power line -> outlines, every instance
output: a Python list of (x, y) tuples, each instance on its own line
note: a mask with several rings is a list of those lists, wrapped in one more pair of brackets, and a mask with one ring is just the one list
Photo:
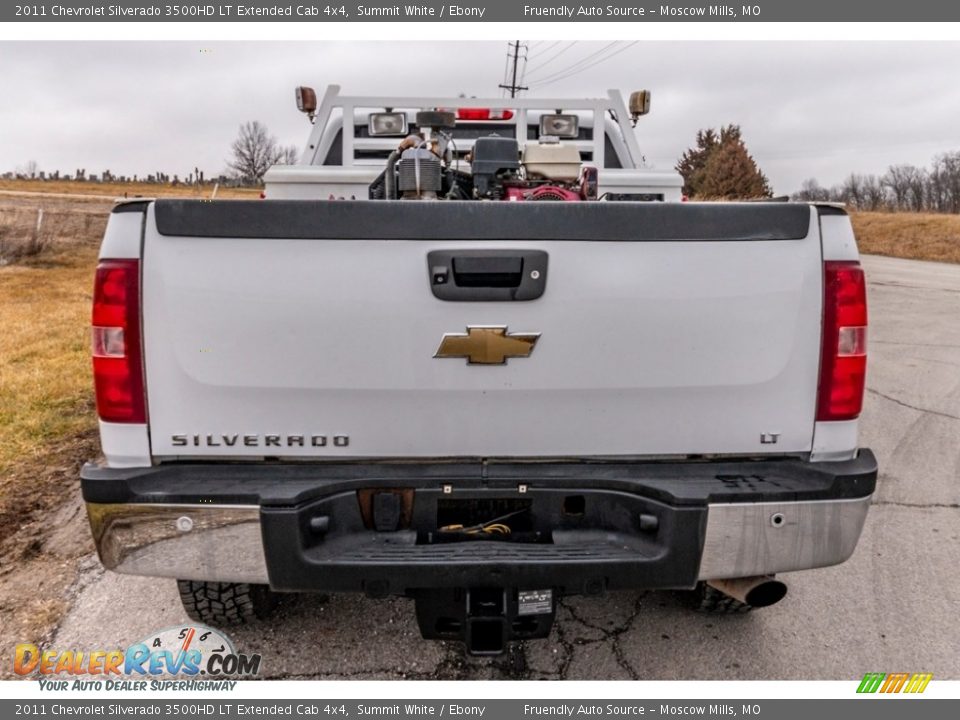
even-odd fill
[(569, 78), (609, 60), (630, 48), (635, 43), (631, 43), (591, 62), (585, 65), (576, 68), (569, 72), (554, 77), (546, 78), (534, 85), (535, 88), (544, 87)]
[(510, 58), (509, 51), (510, 45), (508, 41), (507, 45), (509, 49), (505, 58), (505, 62), (503, 71), (501, 84), (498, 86), (501, 90), (500, 94), (502, 98), (505, 96), (505, 92), (504, 85), (506, 84), (508, 75)]
[(522, 68), (520, 74), (520, 79), (519, 81), (520, 85), (523, 85), (525, 81), (527, 70), (529, 55), (529, 46), (523, 45), (524, 53), (522, 58), (523, 62)]
[(499, 87), (509, 91), (511, 99), (515, 97), (518, 91), (530, 89), (517, 83), (518, 65), (520, 57), (520, 50), (521, 44), (519, 40), (513, 42), (513, 52), (512, 56), (508, 53), (508, 63), (512, 58), (512, 79), (509, 85), (503, 82)]
[(534, 87), (543, 87), (568, 78), (580, 73), (596, 65), (611, 59), (637, 44), (640, 41), (634, 41), (621, 48), (618, 49), (604, 57), (599, 58), (589, 64), (579, 68), (565, 75), (534, 84)]
[[(563, 41), (555, 41), (535, 53), (531, 52), (529, 56), (531, 59), (537, 57), (550, 50), (554, 47), (560, 44)], [(535, 43), (528, 48), (532, 51), (537, 45), (541, 44), (546, 41), (542, 41), (539, 43)]]
[(620, 43), (618, 41), (614, 41), (607, 44), (598, 50), (585, 56), (563, 68), (552, 72), (536, 80), (535, 84), (543, 83), (545, 81), (551, 80), (556, 76), (562, 75), (573, 70), (608, 51)]
[(577, 44), (577, 41), (568, 42), (568, 45), (540, 63), (535, 65), (530, 68), (530, 72), (534, 72), (548, 65), (561, 55)]

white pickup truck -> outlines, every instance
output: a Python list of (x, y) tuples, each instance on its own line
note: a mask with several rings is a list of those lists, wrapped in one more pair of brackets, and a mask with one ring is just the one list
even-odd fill
[(244, 621), (267, 614), (279, 592), (355, 592), (413, 597), (424, 637), (464, 641), (472, 654), (497, 654), (513, 641), (547, 636), (559, 596), (641, 588), (691, 589), (702, 609), (730, 612), (774, 604), (787, 590), (775, 573), (830, 566), (847, 560), (856, 546), (876, 483), (876, 460), (856, 442), (866, 363), (866, 289), (849, 218), (838, 207), (774, 202), (680, 203), (678, 176), (644, 169), (629, 118), (644, 114), (648, 95), (582, 101), (343, 97), (333, 87), (318, 105), (308, 88), (297, 95), (315, 125), (299, 165), (269, 171), (265, 201), (140, 200), (116, 205), (101, 248), (93, 304), (93, 359), (103, 458), (82, 468), (82, 488), (101, 561), (116, 572), (176, 578), (188, 614), (211, 625)]

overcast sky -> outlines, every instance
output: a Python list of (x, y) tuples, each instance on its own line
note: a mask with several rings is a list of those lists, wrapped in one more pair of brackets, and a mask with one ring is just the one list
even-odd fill
[[(1, 42), (0, 75), (4, 79), (0, 109), (0, 173), (35, 160), (43, 170), (85, 168), (88, 173), (145, 174), (159, 170), (183, 176), (199, 165), (209, 176), (223, 171), (240, 122), (262, 120), (283, 144), (304, 144), (309, 124), (295, 109), (293, 87), (306, 83), (321, 92), (326, 83), (339, 83), (346, 94), (441, 94), (498, 95), (505, 64), (506, 42), (448, 43), (198, 43)], [(639, 144), (652, 165), (670, 169), (700, 128), (739, 123), (749, 148), (779, 194), (793, 192), (807, 176), (827, 185), (839, 183), (848, 172), (881, 173), (892, 163), (927, 164), (939, 151), (960, 150), (960, 43), (807, 42), (643, 42), (604, 49), (608, 43), (547, 43), (531, 43), (527, 79), (532, 96), (599, 96), (608, 88), (652, 90), (652, 112), (638, 124)], [(535, 85), (609, 55), (618, 47), (623, 52), (558, 82)]]

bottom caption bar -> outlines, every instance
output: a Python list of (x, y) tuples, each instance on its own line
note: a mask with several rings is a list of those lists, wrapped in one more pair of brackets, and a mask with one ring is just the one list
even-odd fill
[[(416, 718), (487, 718), (495, 720), (539, 720), (589, 717), (600, 718), (697, 716), (707, 718), (763, 718), (767, 720), (808, 720), (819, 715), (830, 717), (849, 712), (853, 718), (862, 715), (872, 720), (901, 719), (906, 711), (901, 701), (885, 702), (875, 695), (872, 701), (861, 695), (859, 699), (795, 700), (624, 700), (465, 700), (454, 702), (435, 700), (384, 700), (380, 701), (332, 700), (235, 701), (209, 700), (89, 700), (47, 699), (26, 701), (0, 700), (0, 717), (36, 716), (58, 716), (116, 718), (147, 715), (170, 717), (230, 719), (253, 717), (367, 718), (371, 717), (404, 720)], [(944, 699), (913, 701), (909, 713), (910, 720), (959, 716), (960, 700)]]

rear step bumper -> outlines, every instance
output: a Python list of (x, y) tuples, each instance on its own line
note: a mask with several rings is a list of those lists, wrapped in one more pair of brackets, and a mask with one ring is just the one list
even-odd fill
[[(327, 464), (173, 464), (141, 469), (112, 469), (89, 464), (82, 471), (82, 488), (101, 562), (117, 572), (185, 579), (265, 583), (278, 590), (361, 591), (374, 596), (409, 593), (421, 589), (494, 587), (553, 588), (564, 593), (599, 593), (607, 589), (692, 587), (698, 580), (752, 576), (833, 565), (847, 560), (856, 546), (875, 485), (877, 470), (873, 453), (863, 449), (855, 460), (811, 464), (800, 460), (664, 463), (647, 462)], [(514, 542), (493, 533), (479, 533), (485, 539), (444, 542), (440, 525), (473, 514), (490, 519), (509, 510)]]

